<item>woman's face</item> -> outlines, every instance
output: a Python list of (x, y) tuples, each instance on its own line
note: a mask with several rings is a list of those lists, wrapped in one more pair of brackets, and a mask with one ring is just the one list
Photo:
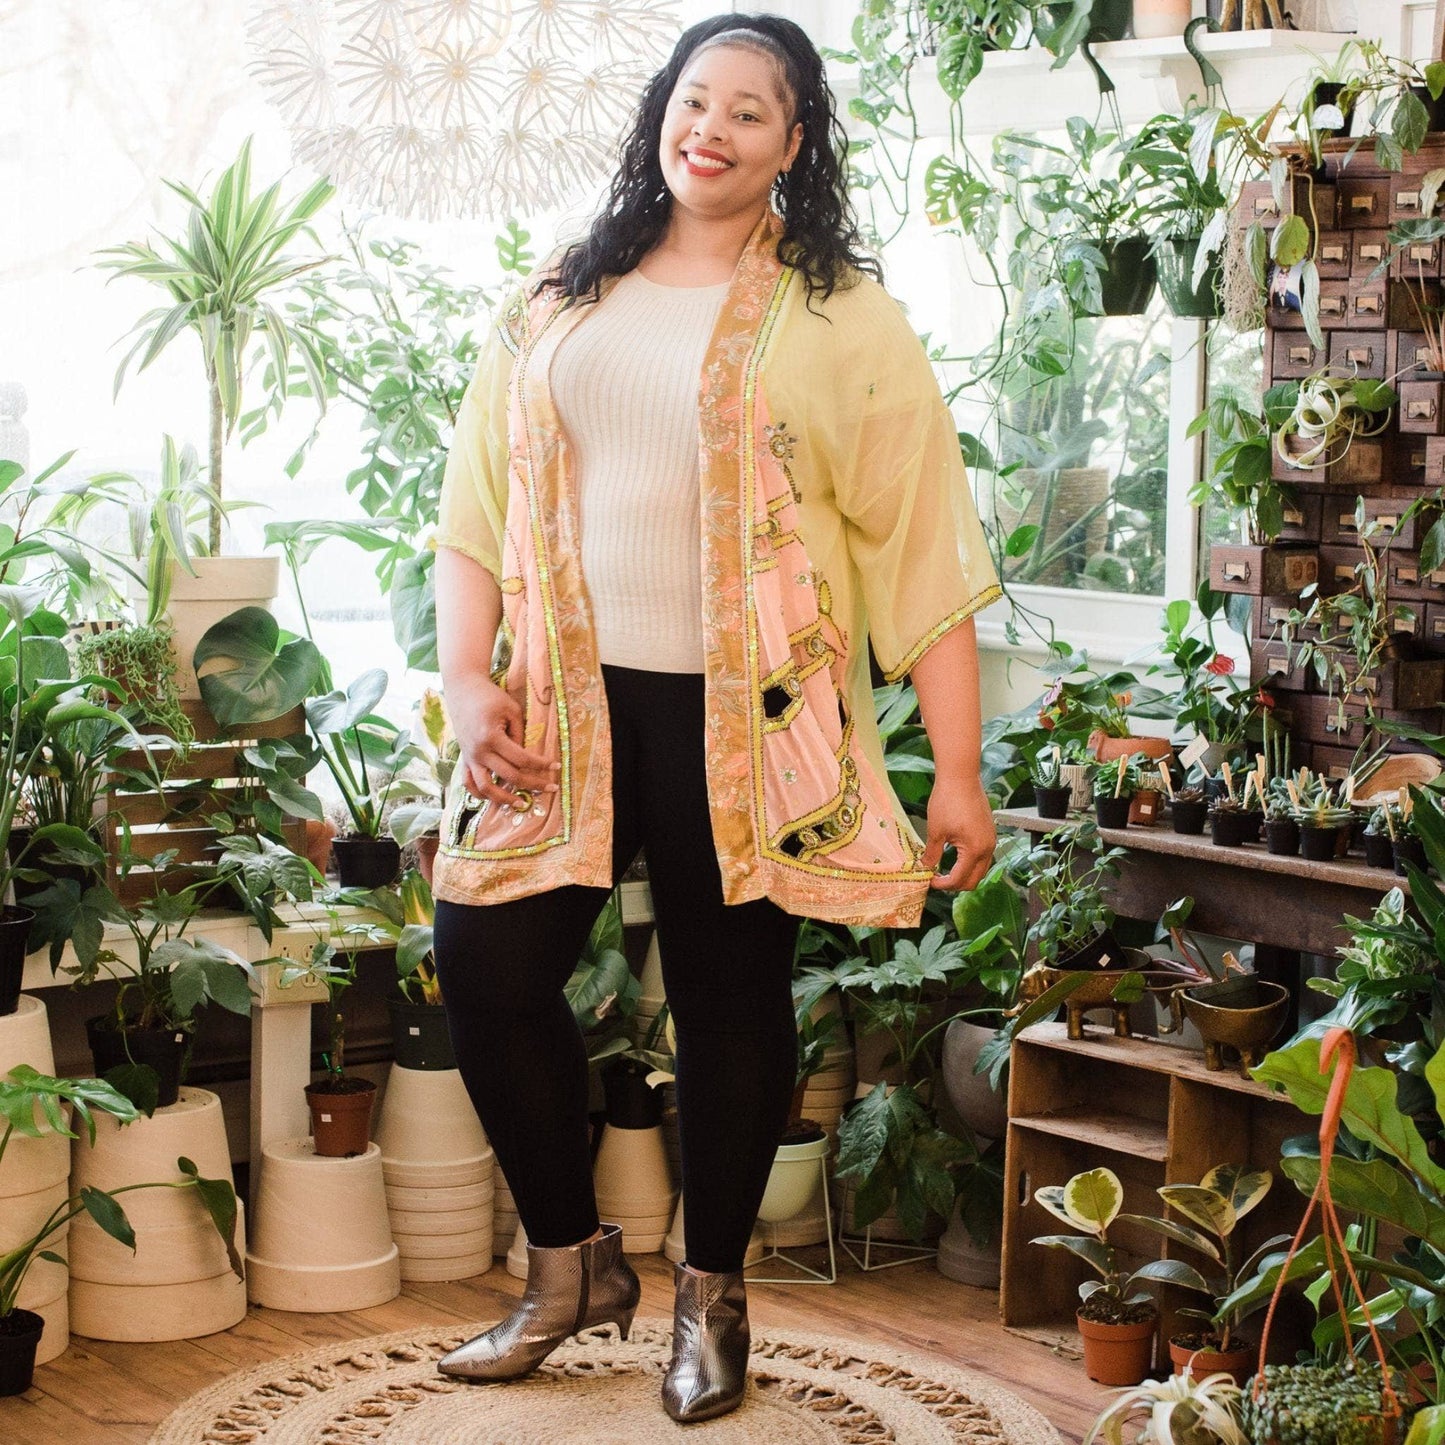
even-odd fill
[(746, 212), (759, 213), (765, 208), (776, 176), (794, 162), (804, 133), (801, 123), (790, 124), (794, 100), (786, 94), (778, 64), (768, 55), (746, 46), (716, 45), (696, 54), (685, 68), (669, 100), (660, 136), (660, 162), (665, 182), (676, 203), (704, 219), (725, 219)]

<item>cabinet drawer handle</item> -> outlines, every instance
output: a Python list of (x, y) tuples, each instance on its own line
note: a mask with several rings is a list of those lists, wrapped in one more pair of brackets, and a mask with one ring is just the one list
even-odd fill
[(1373, 348), (1368, 346), (1347, 348), (1346, 353), (1347, 362), (1360, 365), (1371, 365), (1373, 361)]
[(1402, 191), (1395, 194), (1395, 205), (1397, 210), (1418, 210), (1420, 203), (1420, 193), (1416, 191)]
[(1334, 578), (1338, 581), (1352, 582), (1355, 577), (1354, 566), (1347, 564), (1340, 564), (1335, 567)]
[(1375, 518), (1376, 523), (1383, 527), (1388, 527), (1392, 530), (1398, 528), (1400, 520), (1399, 516), (1395, 515), (1380, 515)]
[(1272, 655), (1267, 654), (1265, 658), (1265, 669), (1267, 673), (1286, 675), (1290, 672), (1288, 654)]
[(1358, 251), (1359, 256), (1362, 261), (1372, 261), (1377, 262), (1381, 260), (1383, 255), (1383, 247), (1378, 243), (1367, 243), (1359, 246)]
[(1279, 215), (1279, 207), (1271, 195), (1267, 197), (1258, 197), (1254, 200), (1253, 207), (1255, 216)]
[(1407, 405), (1406, 412), (1408, 418), (1432, 419), (1436, 413), (1436, 405), (1433, 399), (1411, 400)]
[(1409, 464), (1411, 468), (1419, 468), (1423, 469), (1427, 466), (1428, 458), (1428, 453), (1424, 452), (1411, 452), (1409, 460)]
[(1328, 243), (1321, 246), (1321, 259), (1327, 262), (1342, 263), (1345, 259), (1345, 249), (1343, 243)]
[(1430, 354), (1428, 348), (1424, 347), (1418, 347), (1415, 352), (1414, 360), (1415, 365), (1423, 369), (1431, 369), (1430, 364)]
[(1408, 247), (1408, 259), (1412, 261), (1432, 263), (1435, 261), (1435, 248), (1433, 244), (1427, 243), (1418, 243)]
[(1285, 508), (1282, 512), (1282, 517), (1285, 524), (1289, 526), (1303, 526), (1305, 520), (1304, 515), (1301, 511), (1291, 508)]
[(1378, 314), (1381, 309), (1382, 299), (1380, 295), (1374, 293), (1355, 297), (1355, 310), (1357, 314)]
[(1376, 198), (1374, 194), (1369, 192), (1352, 194), (1349, 199), (1349, 209), (1352, 214), (1373, 214), (1376, 207)]
[(1350, 513), (1340, 513), (1338, 521), (1340, 531), (1353, 531), (1357, 530), (1354, 514)]
[(1418, 568), (1401, 565), (1395, 569), (1395, 581), (1406, 583), (1417, 583), (1419, 579)]
[(1344, 298), (1326, 296), (1319, 299), (1319, 310), (1321, 315), (1340, 316), (1345, 313)]
[(1314, 357), (1314, 348), (1308, 344), (1288, 347), (1288, 359), (1291, 364), (1311, 365)]
[(1352, 730), (1354, 718), (1347, 716), (1342, 719), (1330, 714), (1325, 721), (1325, 732), (1341, 736), (1347, 736)]
[(1248, 581), (1251, 576), (1252, 566), (1247, 560), (1238, 562), (1225, 562), (1223, 569), (1223, 579), (1227, 581)]

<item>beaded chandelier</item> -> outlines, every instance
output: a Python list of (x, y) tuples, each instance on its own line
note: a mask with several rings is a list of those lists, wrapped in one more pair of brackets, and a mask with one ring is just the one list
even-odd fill
[(427, 219), (528, 214), (563, 203), (607, 170), (646, 79), (662, 64), (680, 27), (672, 0), (302, 0), (266, 0), (247, 23), (256, 74), (267, 85), (292, 134), (295, 157), (331, 178), (344, 197), (390, 214)]

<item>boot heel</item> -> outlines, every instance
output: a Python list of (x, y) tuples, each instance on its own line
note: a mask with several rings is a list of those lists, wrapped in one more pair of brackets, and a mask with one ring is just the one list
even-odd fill
[(618, 1327), (621, 1339), (624, 1343), (628, 1339), (631, 1325), (635, 1314), (635, 1308), (615, 1316), (613, 1321)]

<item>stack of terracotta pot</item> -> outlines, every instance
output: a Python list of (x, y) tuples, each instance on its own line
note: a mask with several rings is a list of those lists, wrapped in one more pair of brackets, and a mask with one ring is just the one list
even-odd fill
[(415, 1069), (392, 1065), (377, 1134), (392, 1234), (400, 1254), (403, 1281), (455, 1281), (481, 1274), (492, 1266), (494, 1243), (494, 1155), (456, 1069)]

